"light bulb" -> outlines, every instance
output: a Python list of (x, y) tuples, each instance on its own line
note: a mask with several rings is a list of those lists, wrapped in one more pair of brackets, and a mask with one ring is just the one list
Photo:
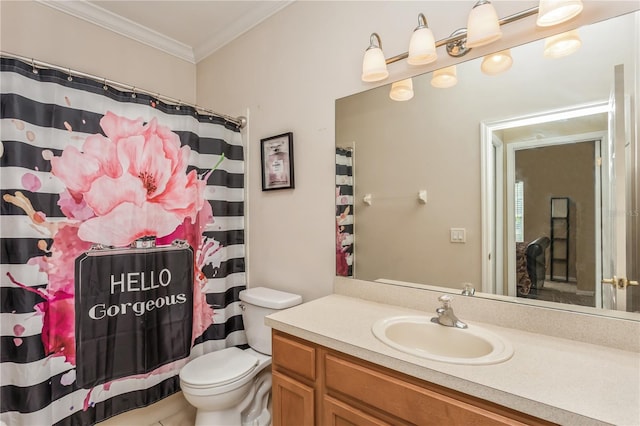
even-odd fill
[(501, 38), (502, 34), (495, 9), (489, 1), (483, 0), (478, 1), (469, 14), (467, 25), (467, 39), (466, 46), (469, 48), (479, 47), (495, 41)]
[(583, 4), (581, 0), (540, 0), (538, 11), (537, 25), (544, 27), (556, 25), (567, 21), (578, 15), (583, 9)]
[(373, 82), (383, 80), (389, 76), (383, 52), (380, 48), (374, 47), (366, 50), (363, 61), (363, 65), (362, 80), (366, 82)]
[(509, 69), (512, 65), (513, 61), (509, 50), (504, 50), (490, 55), (486, 55), (483, 60), (481, 64), (481, 68), (482, 72), (488, 75), (496, 75), (505, 71)]
[(437, 57), (434, 35), (430, 29), (423, 25), (421, 25), (414, 30), (410, 42), (407, 62), (412, 65), (424, 65), (435, 61)]
[(457, 83), (457, 75), (456, 66), (455, 65), (448, 67), (444, 68), (434, 71), (433, 76), (431, 80), (431, 86), (438, 88), (449, 88), (455, 86)]
[(544, 56), (550, 58), (558, 58), (570, 55), (575, 52), (581, 47), (582, 43), (579, 35), (578, 30), (573, 30), (546, 38), (544, 46)]
[(412, 80), (411, 78), (395, 82), (392, 84), (389, 96), (392, 100), (399, 101), (406, 101), (412, 99), (414, 95)]

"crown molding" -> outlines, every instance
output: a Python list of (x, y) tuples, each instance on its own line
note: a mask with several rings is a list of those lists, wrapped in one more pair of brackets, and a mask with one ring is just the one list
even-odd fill
[(278, 12), (293, 3), (296, 0), (288, 0), (284, 1), (264, 1), (236, 20), (227, 24), (224, 30), (216, 34), (216, 36), (194, 48), (194, 58), (196, 63), (212, 54), (236, 38), (240, 36)]
[(119, 15), (113, 13), (91, 3), (84, 1), (67, 1), (35, 0), (39, 3), (83, 20), (90, 22), (106, 29), (167, 53), (194, 64), (196, 63), (194, 51), (191, 47)]

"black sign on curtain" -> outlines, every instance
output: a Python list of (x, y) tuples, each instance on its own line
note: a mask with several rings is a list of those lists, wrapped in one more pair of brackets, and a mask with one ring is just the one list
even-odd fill
[(79, 387), (88, 388), (120, 378), (149, 372), (163, 365), (188, 356), (191, 344), (193, 311), (193, 251), (187, 244), (164, 247), (92, 250), (78, 257), (75, 262), (75, 300), (76, 380)]

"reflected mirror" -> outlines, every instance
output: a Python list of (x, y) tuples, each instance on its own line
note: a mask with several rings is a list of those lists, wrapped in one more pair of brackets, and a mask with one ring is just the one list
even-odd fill
[(459, 293), (469, 284), (482, 295), (495, 294), (562, 304), (565, 309), (580, 306), (640, 312), (640, 289), (634, 285), (639, 273), (637, 141), (638, 33), (637, 12), (578, 28), (582, 47), (571, 55), (555, 58), (544, 57), (544, 39), (510, 49), (512, 64), (505, 72), (487, 74), (481, 71), (482, 57), (456, 65), (457, 84), (448, 88), (433, 87), (431, 72), (412, 78), (414, 97), (403, 103), (390, 99), (390, 85), (336, 100), (336, 275), (393, 283), (406, 282), (440, 286)]

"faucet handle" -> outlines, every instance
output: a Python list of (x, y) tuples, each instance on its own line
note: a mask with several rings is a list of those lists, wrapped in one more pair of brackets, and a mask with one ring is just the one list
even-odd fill
[(463, 285), (463, 289), (461, 294), (464, 295), (469, 296), (473, 296), (475, 293), (475, 289), (471, 283), (464, 283)]
[(441, 296), (437, 299), (441, 302), (442, 302), (443, 306), (447, 308), (450, 307), (451, 303), (451, 301), (454, 299), (449, 295), (446, 294)]

